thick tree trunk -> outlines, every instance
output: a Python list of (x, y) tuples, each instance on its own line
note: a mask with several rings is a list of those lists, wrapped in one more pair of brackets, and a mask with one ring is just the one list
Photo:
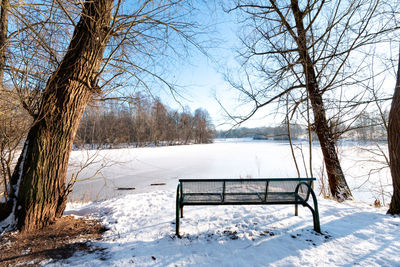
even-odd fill
[(390, 214), (400, 214), (400, 54), (399, 59), (396, 85), (394, 95), (392, 100), (391, 109), (389, 114), (388, 135), (388, 145), (390, 161), (390, 168), (392, 177), (393, 187), (393, 193), (390, 205), (388, 212)]
[(334, 140), (333, 138), (327, 122), (325, 109), (321, 93), (319, 89), (315, 73), (314, 65), (308, 52), (306, 39), (306, 35), (303, 22), (303, 13), (299, 10), (298, 0), (292, 0), (292, 8), (297, 30), (297, 36), (296, 40), (298, 47), (299, 54), (303, 67), (305, 75), (306, 85), (314, 116), (314, 122), (315, 130), (319, 140), (325, 163), (329, 183), (330, 191), (333, 197), (339, 201), (343, 201), (352, 198), (351, 192), (348, 186), (343, 173), (336, 150)]
[(80, 20), (76, 27), (68, 49), (59, 67), (49, 79), (43, 94), (40, 110), (29, 133), (22, 153), (15, 169), (12, 179), (14, 199), (14, 214), (17, 221), (17, 227), (24, 232), (40, 228), (48, 224), (56, 218), (61, 216), (65, 208), (67, 194), (65, 184), (69, 156), (80, 119), (86, 106), (98, 88), (97, 83), (97, 77), (108, 38), (113, 0), (99, 0), (97, 1), (86, 1)]

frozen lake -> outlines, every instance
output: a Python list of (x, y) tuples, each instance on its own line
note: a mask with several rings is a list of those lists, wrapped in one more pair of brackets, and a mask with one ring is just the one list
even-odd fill
[[(101, 200), (129, 193), (139, 193), (162, 189), (175, 191), (179, 178), (247, 178), (270, 177), (297, 177), (297, 173), (288, 143), (275, 141), (256, 141), (248, 139), (228, 139), (226, 140), (217, 140), (212, 144), (172, 146), (168, 147), (157, 147), (114, 149), (87, 152), (73, 151), (70, 160), (69, 176), (78, 171), (91, 155), (98, 154), (93, 158), (94, 162), (80, 173), (79, 178), (70, 199), (74, 201), (90, 201)], [(349, 184), (356, 200), (372, 204), (376, 198), (385, 203), (390, 202), (391, 180), (389, 169), (381, 169), (380, 156), (376, 153), (380, 151), (373, 145), (366, 145), (360, 146), (353, 143), (344, 143), (339, 149), (342, 166)], [(307, 142), (296, 142), (296, 155), (302, 178), (310, 175), (309, 168), (309, 151)], [(312, 151), (313, 159), (313, 176), (319, 179), (323, 173), (321, 152), (319, 146), (315, 144)], [(320, 183), (319, 180), (316, 185), (316, 192), (319, 193)], [(133, 190), (118, 190), (118, 188), (136, 188)], [(386, 150), (388, 146), (384, 145), (382, 149)], [(307, 174), (304, 165), (308, 166)]]

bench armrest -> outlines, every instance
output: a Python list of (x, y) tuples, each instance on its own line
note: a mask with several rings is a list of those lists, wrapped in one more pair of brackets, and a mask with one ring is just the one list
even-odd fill
[[(313, 191), (312, 186), (312, 180), (311, 182), (307, 182), (301, 181), (303, 182), (299, 182), (295, 189), (295, 193), (298, 197), (302, 199), (306, 202), (307, 202), (312, 191)], [(301, 198), (298, 192), (302, 185), (305, 185), (307, 187), (307, 191), (305, 199)]]

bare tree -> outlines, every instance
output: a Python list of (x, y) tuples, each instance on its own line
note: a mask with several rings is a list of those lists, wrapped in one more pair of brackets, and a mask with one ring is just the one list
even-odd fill
[(166, 141), (167, 127), (167, 111), (165, 107), (161, 102), (159, 99), (156, 99), (153, 104), (151, 114), (151, 134), (154, 144), (157, 145), (159, 141)]
[[(9, 188), (8, 184), (11, 176), (11, 165), (13, 157), (10, 149), (14, 147), (16, 142), (14, 138), (9, 134), (10, 123), (11, 123), (9, 114), (12, 109), (7, 101), (10, 99), (8, 93), (4, 91), (4, 85), (3, 83), (5, 66), (6, 56), (8, 20), (8, 10), (9, 0), (4, 0), (6, 1), (1, 1), (0, 10), (0, 97), (2, 101), (0, 103), (0, 173), (1, 178), (0, 183), (0, 188), (3, 187), (4, 189), (4, 198), (7, 202)], [(14, 140), (10, 140), (10, 138), (14, 139)]]
[(0, 90), (3, 90), (3, 84), (5, 66), (6, 58), (6, 54), (8, 30), (8, 18), (9, 0), (2, 0), (0, 6), (0, 84)]
[(188, 144), (193, 138), (194, 137), (193, 130), (194, 126), (193, 119), (190, 113), (186, 110), (184, 110), (181, 115), (180, 118), (180, 122), (179, 120), (180, 128), (179, 126), (180, 131), (179, 135), (181, 139), (184, 144)]
[(195, 143), (211, 143), (212, 141), (213, 134), (212, 132), (213, 130), (211, 126), (212, 125), (210, 116), (206, 110), (200, 108), (195, 110), (193, 121), (194, 125), (194, 135)]
[[(238, 10), (245, 26), (244, 35), (241, 39), (245, 49), (241, 54), (243, 68), (246, 82), (232, 82), (233, 86), (238, 89), (249, 101), (254, 103), (254, 107), (249, 114), (238, 118), (240, 122), (247, 120), (263, 107), (278, 102), (278, 106), (285, 107), (280, 102), (284, 103), (286, 95), (290, 96), (291, 104), (290, 112), (295, 112), (301, 109), (308, 109), (306, 104), (310, 103), (314, 118), (311, 127), (318, 137), (323, 155), (332, 197), (340, 201), (353, 198), (344, 176), (336, 150), (335, 143), (337, 136), (334, 130), (337, 125), (333, 117), (329, 118), (327, 110), (332, 108), (331, 113), (335, 113), (335, 101), (326, 101), (325, 98), (337, 99), (337, 89), (354, 87), (365, 78), (356, 76), (366, 67), (362, 60), (369, 54), (364, 52), (363, 48), (376, 42), (376, 37), (381, 33), (388, 31), (387, 25), (370, 23), (377, 22), (377, 12), (379, 1), (350, 0), (324, 1), (308, 1), (304, 3), (296, 0), (284, 1), (271, 1), (237, 1), (231, 12)], [(362, 95), (355, 94), (354, 102), (360, 101)]]
[(396, 84), (395, 88), (391, 107), (389, 115), (388, 132), (388, 143), (390, 162), (390, 168), (392, 177), (393, 185), (393, 193), (390, 205), (388, 212), (390, 214), (400, 214), (400, 53), (399, 58)]
[(4, 90), (0, 92), (0, 190), (4, 194), (0, 197), (2, 201), (7, 202), (11, 191), (10, 180), (15, 163), (15, 159), (18, 157), (20, 144), (26, 136), (27, 131), (31, 122), (29, 114), (20, 106), (19, 97), (15, 90)]
[[(176, 34), (177, 38), (189, 40), (190, 36), (180, 31), (190, 25), (184, 21), (187, 13), (191, 10), (190, 5), (182, 1), (140, 1), (123, 8), (122, 1), (101, 0), (72, 2), (64, 1), (47, 1), (37, 4), (33, 2), (26, 5), (22, 5), (12, 10), (16, 23), (20, 28), (18, 37), (27, 37), (22, 39), (27, 46), (29, 42), (39, 44), (40, 49), (34, 50), (27, 48), (31, 53), (16, 49), (14, 55), (28, 54), (31, 61), (38, 62), (44, 58), (50, 59), (46, 71), (40, 71), (43, 65), (37, 64), (37, 71), (24, 71), (30, 60), (23, 61), (19, 66), (13, 66), (15, 80), (24, 83), (26, 88), (40, 91), (38, 105), (33, 109), (28, 108), (34, 119), (11, 179), (10, 206), (9, 215), (1, 224), (9, 229), (16, 225), (20, 230), (29, 231), (46, 225), (62, 215), (65, 208), (68, 191), (65, 182), (69, 156), (79, 123), (85, 108), (94, 96), (104, 94), (111, 86), (116, 87), (126, 84), (127, 78), (136, 78), (136, 84), (147, 86), (140, 74), (147, 75), (163, 80), (157, 75), (144, 68), (142, 63), (151, 62), (157, 53), (166, 53), (171, 43), (167, 42), (170, 36)], [(63, 37), (58, 40), (52, 39), (58, 34)]]
[(69, 156), (80, 119), (86, 106), (98, 88), (97, 76), (100, 69), (104, 51), (110, 35), (109, 26), (111, 19), (113, 1), (85, 2), (81, 17), (76, 27), (68, 49), (58, 68), (49, 79), (43, 93), (41, 106), (25, 143), (19, 160), (12, 177), (14, 205), (13, 210), (17, 219), (18, 228), (25, 231), (36, 229), (48, 224), (56, 218), (61, 216), (65, 208), (66, 202), (66, 195), (65, 180)]

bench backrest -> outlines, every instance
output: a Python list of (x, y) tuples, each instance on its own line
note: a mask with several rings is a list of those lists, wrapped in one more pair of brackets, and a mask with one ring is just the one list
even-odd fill
[(261, 202), (266, 203), (271, 202), (276, 203), (297, 201), (294, 194), (297, 187), (299, 187), (297, 193), (303, 200), (307, 201), (310, 193), (311, 184), (316, 178), (263, 178), (265, 179), (258, 178), (256, 179), (180, 179), (181, 191), (184, 202), (200, 202), (204, 203), (211, 202), (253, 202), (257, 203)]

